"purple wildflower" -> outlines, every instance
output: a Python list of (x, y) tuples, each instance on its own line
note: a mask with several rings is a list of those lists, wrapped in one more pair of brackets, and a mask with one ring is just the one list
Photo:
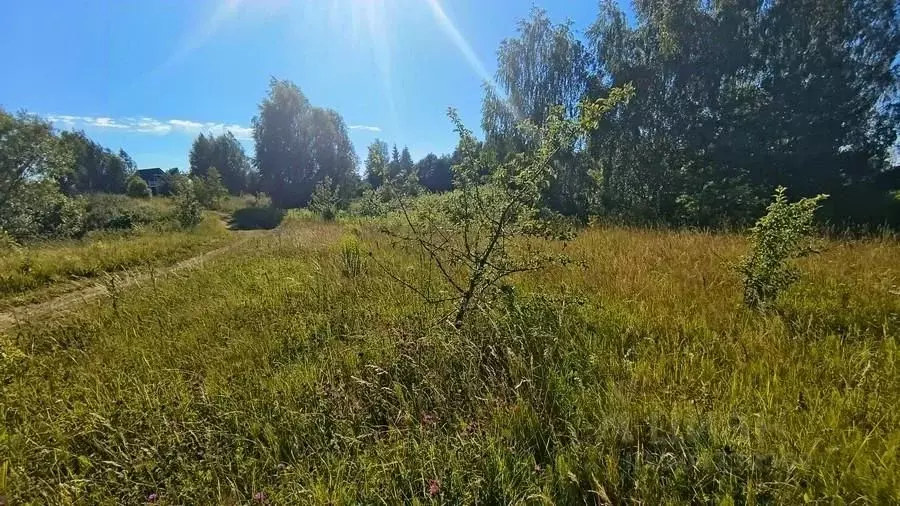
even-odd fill
[(156, 493), (150, 493), (147, 497), (147, 501), (151, 503), (153, 503), (157, 501), (158, 499), (158, 494)]

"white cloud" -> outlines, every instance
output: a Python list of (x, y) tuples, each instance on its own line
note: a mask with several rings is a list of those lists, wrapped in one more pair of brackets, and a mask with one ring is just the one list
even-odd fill
[(363, 125), (351, 125), (350, 124), (349, 129), (354, 130), (361, 130), (371, 132), (381, 132), (381, 128), (377, 126)]
[(166, 122), (174, 127), (179, 128), (190, 131), (196, 130), (198, 131), (204, 127), (203, 123), (187, 120), (182, 120), (174, 119)]
[(243, 125), (212, 122), (199, 122), (191, 120), (177, 119), (161, 120), (149, 117), (131, 118), (119, 118), (64, 115), (50, 114), (45, 117), (61, 128), (71, 129), (77, 128), (116, 129), (138, 133), (164, 135), (175, 133), (194, 135), (201, 133), (208, 133), (219, 135), (229, 131), (239, 140), (252, 140), (252, 128)]
[[(238, 139), (244, 141), (252, 140), (253, 131), (252, 127), (238, 124), (229, 124), (218, 122), (201, 122), (183, 119), (174, 119), (162, 120), (149, 117), (137, 117), (115, 118), (50, 114), (45, 117), (59, 128), (68, 129), (113, 129), (135, 133), (159, 135), (180, 134), (195, 136), (201, 133), (220, 135), (229, 131)], [(350, 125), (349, 129), (373, 132), (380, 132), (381, 128), (376, 126), (360, 125)]]
[(128, 125), (123, 124), (116, 121), (111, 118), (105, 117), (99, 117), (97, 118), (83, 118), (81, 119), (89, 124), (89, 125), (101, 128), (108, 128), (127, 129)]

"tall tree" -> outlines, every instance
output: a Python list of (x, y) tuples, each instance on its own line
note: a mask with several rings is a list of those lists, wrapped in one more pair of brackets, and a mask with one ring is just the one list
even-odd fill
[(53, 133), (52, 125), (36, 116), (22, 112), (14, 116), (0, 109), (0, 214), (4, 211), (22, 187), (29, 182), (49, 178), (56, 178), (68, 171), (71, 163), (70, 153)]
[(213, 161), (214, 139), (202, 133), (193, 141), (189, 156), (189, 161), (190, 167), (189, 171), (190, 175), (198, 177), (205, 177), (209, 167), (214, 166)]
[[(534, 8), (529, 18), (519, 22), (517, 36), (503, 41), (498, 52), (498, 67), (496, 79), (506, 97), (502, 99), (492, 87), (486, 86), (482, 114), (482, 125), (486, 133), (485, 145), (502, 161), (510, 155), (529, 149), (528, 138), (517, 125), (524, 120), (539, 128), (543, 126), (552, 107), (561, 106), (570, 118), (575, 112), (591, 80), (588, 53), (572, 31), (570, 22), (554, 25), (544, 10)], [(544, 200), (551, 208), (570, 214), (584, 214), (586, 193), (591, 191), (591, 179), (588, 175), (588, 165), (579, 162), (573, 147), (571, 152), (561, 153), (554, 159), (559, 175), (545, 191)]]
[(425, 188), (432, 192), (443, 192), (452, 189), (453, 177), (451, 166), (451, 157), (447, 155), (439, 157), (432, 153), (430, 153), (416, 163), (414, 171), (417, 174), (419, 183)]
[(400, 174), (404, 177), (410, 177), (414, 175), (414, 163), (410, 153), (407, 147), (405, 145), (400, 155), (399, 162), (398, 161)]
[(400, 159), (400, 153), (395, 143), (392, 148), (390, 161), (388, 165), (388, 175), (391, 179), (395, 179), (399, 177), (401, 172)]
[(67, 145), (54, 135), (52, 125), (38, 117), (23, 112), (13, 116), (0, 109), (0, 234), (8, 234), (17, 241), (39, 237), (54, 237), (75, 235), (81, 231), (81, 212), (75, 201), (61, 192), (58, 179), (71, 171), (72, 159)]
[(356, 171), (358, 160), (349, 137), (348, 130), (342, 117), (335, 110), (319, 108), (313, 108), (311, 116), (313, 141), (312, 146), (312, 157), (315, 172), (314, 181), (318, 184), (328, 178), (329, 182), (328, 186), (336, 192), (342, 203), (347, 203), (356, 191), (359, 185), (359, 177)]
[(86, 193), (95, 192), (124, 193), (127, 179), (131, 171), (128, 162), (104, 147), (87, 137), (83, 131), (77, 132), (62, 132), (60, 139), (66, 145), (73, 157), (73, 163), (72, 170), (60, 180), (64, 190), (70, 193)]
[(137, 165), (131, 157), (124, 149), (120, 149), (118, 155), (122, 160), (125, 165), (126, 169), (129, 174), (135, 172), (137, 169)]
[(222, 135), (216, 136), (200, 134), (193, 143), (190, 155), (191, 175), (204, 178), (211, 167), (215, 167), (220, 173), (222, 182), (230, 194), (236, 195), (246, 190), (250, 164), (242, 145), (229, 130)]
[(259, 172), (262, 189), (271, 195), (274, 204), (281, 207), (300, 207), (306, 205), (316, 184), (329, 176), (344, 196), (354, 192), (358, 179), (355, 169), (357, 161), (343, 119), (334, 111), (313, 107), (294, 83), (273, 78), (270, 83), (269, 92), (259, 106), (259, 114), (253, 121), (257, 168)]
[(389, 161), (388, 144), (376, 138), (368, 147), (368, 153), (365, 162), (366, 180), (372, 188), (377, 188), (383, 185)]
[(887, 145), (896, 137), (898, 68), (894, 65), (899, 45), (897, 3), (880, 0), (731, 0), (727, 2), (641, 1), (634, 2), (636, 22), (631, 25), (613, 2), (607, 0), (589, 34), (605, 85), (633, 82), (639, 93), (628, 108), (606, 118), (605, 124), (592, 139), (592, 150), (601, 170), (606, 207), (656, 220), (708, 224), (728, 220), (746, 220), (760, 210), (759, 202), (777, 185), (786, 184), (799, 195), (834, 194), (826, 206), (847, 211), (860, 208), (841, 198), (869, 185), (885, 164)]
[(502, 42), (498, 51), (498, 67), (496, 79), (505, 94), (505, 99), (487, 85), (483, 106), (482, 126), (485, 132), (488, 147), (496, 151), (501, 158), (512, 152), (518, 152), (525, 148), (525, 138), (519, 132), (517, 126), (519, 122), (527, 120), (539, 127), (543, 126), (551, 107), (562, 104), (568, 115), (574, 114), (588, 83), (588, 53), (572, 31), (570, 22), (558, 25), (553, 24), (544, 10), (533, 8), (529, 18), (518, 22), (517, 37), (507, 39)]
[(221, 175), (222, 182), (230, 194), (237, 195), (243, 192), (247, 185), (247, 175), (249, 171), (250, 164), (243, 147), (230, 131), (228, 131), (214, 139), (213, 166), (217, 168)]

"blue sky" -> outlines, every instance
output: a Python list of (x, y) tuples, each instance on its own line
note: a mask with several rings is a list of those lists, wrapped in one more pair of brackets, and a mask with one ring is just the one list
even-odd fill
[(201, 131), (219, 132), (228, 127), (243, 141), (249, 155), (253, 153), (249, 127), (271, 76), (293, 80), (315, 105), (333, 107), (345, 117), (358, 155), (363, 158), (366, 146), (375, 138), (408, 145), (414, 157), (450, 151), (457, 141), (444, 113), (449, 105), (457, 108), (469, 128), (479, 129), (482, 80), (495, 73), (497, 48), (501, 40), (515, 34), (516, 20), (526, 17), (533, 4), (546, 9), (555, 22), (571, 18), (581, 33), (594, 21), (598, 3), (591, 0), (235, 0), (86, 0), (82, 2), (0, 0), (0, 46), (15, 49), (4, 52), (6, 75), (0, 82), (0, 106), (11, 111), (24, 109), (53, 119), (57, 128), (80, 128), (106, 147), (126, 149), (141, 167), (186, 167), (190, 142)]

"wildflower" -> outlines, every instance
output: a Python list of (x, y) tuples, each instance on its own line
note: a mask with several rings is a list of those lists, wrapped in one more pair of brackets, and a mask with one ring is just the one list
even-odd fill
[(253, 501), (261, 503), (265, 503), (267, 498), (266, 494), (264, 492), (260, 491), (261, 492), (256, 492), (253, 496)]
[(157, 501), (158, 499), (158, 494), (156, 493), (150, 493), (147, 497), (147, 502), (153, 503)]
[(433, 497), (441, 493), (441, 486), (438, 480), (433, 479), (429, 481), (428, 491), (429, 495)]

